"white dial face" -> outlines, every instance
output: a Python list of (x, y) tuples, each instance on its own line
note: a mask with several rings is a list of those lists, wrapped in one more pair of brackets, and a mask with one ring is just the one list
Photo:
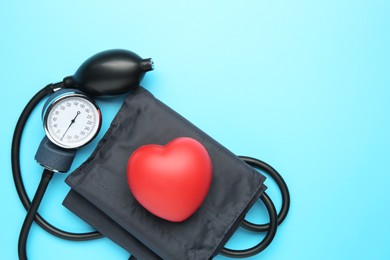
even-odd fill
[(54, 143), (65, 148), (75, 148), (83, 146), (95, 137), (100, 128), (101, 120), (101, 114), (97, 107), (91, 102), (85, 98), (76, 95), (74, 96), (65, 97), (55, 102), (51, 107), (46, 118), (45, 127), (48, 138)]

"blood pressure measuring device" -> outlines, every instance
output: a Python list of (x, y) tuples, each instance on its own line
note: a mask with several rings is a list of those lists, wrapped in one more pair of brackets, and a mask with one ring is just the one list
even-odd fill
[[(38, 208), (54, 172), (67, 172), (70, 168), (77, 150), (91, 142), (98, 135), (102, 122), (101, 110), (91, 96), (110, 96), (123, 94), (136, 89), (146, 72), (154, 69), (153, 61), (149, 59), (143, 59), (135, 53), (124, 50), (111, 50), (96, 54), (81, 65), (73, 76), (65, 78), (62, 82), (46, 86), (35, 95), (25, 107), (16, 125), (12, 143), (12, 169), (15, 185), (20, 199), (27, 212), (20, 234), (18, 246), (19, 259), (27, 259), (26, 246), (28, 234), (33, 221), (48, 232), (58, 237), (69, 240), (80, 241), (103, 237), (98, 231), (86, 233), (73, 233), (61, 230), (47, 222), (42, 216), (37, 213)], [(49, 96), (43, 108), (42, 115), (43, 125), (46, 135), (41, 142), (35, 157), (36, 161), (44, 168), (40, 184), (31, 203), (23, 183), (20, 167), (20, 147), (23, 130), (30, 115), (37, 104), (47, 96)], [(290, 199), (287, 186), (280, 175), (271, 167), (263, 162), (252, 158), (242, 157), (244, 161), (256, 168), (266, 171), (277, 183), (282, 193), (283, 203), (278, 215), (271, 201), (261, 197), (270, 214), (270, 224), (259, 225), (244, 220), (242, 226), (250, 230), (260, 232), (268, 231), (268, 235), (256, 246), (247, 250), (235, 250), (223, 248), (221, 254), (232, 257), (245, 257), (253, 255), (265, 249), (271, 242), (275, 234), (277, 225), (283, 221), (288, 212)]]
[(63, 148), (72, 149), (81, 147), (87, 144), (96, 136), (100, 129), (101, 123), (101, 115), (100, 110), (93, 100), (79, 91), (75, 90), (61, 90), (52, 96), (45, 105), (43, 112), (43, 119), (46, 136), (55, 144)]

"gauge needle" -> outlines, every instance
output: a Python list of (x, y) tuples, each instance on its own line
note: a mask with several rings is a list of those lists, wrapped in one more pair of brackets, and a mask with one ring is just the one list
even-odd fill
[(77, 111), (77, 112), (76, 116), (72, 119), (70, 124), (64, 133), (61, 139), (59, 140), (63, 141), (62, 140), (71, 126), (74, 124), (76, 119), (80, 113), (80, 111)]

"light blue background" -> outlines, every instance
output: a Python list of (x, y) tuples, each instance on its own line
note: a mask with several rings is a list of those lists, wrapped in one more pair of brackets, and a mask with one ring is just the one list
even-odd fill
[[(281, 172), (289, 186), (292, 199), (290, 214), (278, 231), (276, 238), (269, 248), (254, 259), (390, 259), (390, 193), (389, 189), (390, 179), (390, 1), (362, 1), (342, 0), (318, 1), (167, 1), (4, 1), (0, 3), (0, 84), (2, 92), (1, 111), (1, 166), (0, 259), (17, 259), (17, 239), (25, 214), (13, 185), (10, 162), (10, 149), (13, 130), (22, 109), (32, 95), (45, 85), (72, 74), (85, 59), (102, 50), (117, 48), (133, 50), (145, 58), (153, 57), (157, 68), (144, 79), (143, 85), (159, 98), (237, 154), (258, 157), (268, 162)], [(107, 239), (79, 243), (61, 240), (46, 233), (34, 224), (28, 242), (28, 255), (33, 259), (127, 259), (128, 253)], [(91, 229), (60, 204), (68, 190), (64, 175), (56, 175), (39, 210), (51, 222), (67, 230), (86, 231)], [(40, 117), (41, 105), (28, 122), (22, 145), (22, 170), (28, 192), (32, 196), (37, 186), (42, 168), (32, 159), (44, 133)], [(229, 247), (246, 248), (260, 241), (260, 235), (241, 230), (228, 242)], [(120, 99), (99, 99), (104, 117), (103, 135), (121, 103)], [(259, 222), (267, 220), (259, 202), (249, 215), (250, 220)], [(97, 141), (79, 152), (74, 168), (87, 158)], [(280, 208), (280, 196), (273, 182), (267, 181), (269, 192), (276, 204)]]

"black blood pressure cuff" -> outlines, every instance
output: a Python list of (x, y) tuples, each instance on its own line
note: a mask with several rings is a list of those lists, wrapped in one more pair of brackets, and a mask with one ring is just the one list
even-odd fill
[[(265, 177), (246, 164), (224, 147), (156, 98), (144, 88), (140, 87), (127, 97), (106, 134), (99, 143), (89, 159), (71, 174), (66, 181), (71, 189), (64, 202), (65, 206), (109, 238), (127, 250), (139, 259), (210, 259), (218, 253), (237, 228), (248, 210), (266, 188), (263, 184)], [(126, 177), (127, 162), (131, 154), (139, 147), (148, 144), (155, 144), (164, 145), (178, 137), (191, 137), (202, 143), (209, 153), (213, 165), (212, 181), (208, 194), (199, 209), (188, 219), (180, 223), (169, 222), (150, 213), (139, 204), (129, 190)]]

